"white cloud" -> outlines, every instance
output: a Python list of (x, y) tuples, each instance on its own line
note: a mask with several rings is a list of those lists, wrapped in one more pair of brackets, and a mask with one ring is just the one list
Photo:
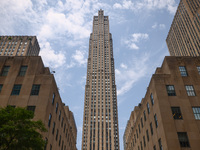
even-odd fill
[(76, 50), (75, 54), (72, 55), (72, 57), (81, 67), (81, 65), (85, 65), (87, 62), (87, 60), (85, 54), (86, 54), (85, 51)]
[(115, 69), (116, 80), (118, 87), (117, 95), (122, 95), (129, 91), (133, 86), (136, 82), (146, 75), (147, 75), (149, 69), (148, 66), (147, 60), (149, 59), (149, 55), (147, 54), (146, 54), (140, 58), (134, 58), (133, 62), (130, 62), (130, 65), (125, 68), (122, 67), (122, 68)]
[(40, 57), (41, 55), (44, 62), (45, 66), (52, 67), (52, 68), (56, 68), (61, 66), (65, 63), (66, 59), (64, 54), (61, 52), (54, 52), (56, 51), (52, 49), (49, 42), (43, 42), (45, 43), (40, 43), (41, 50), (40, 53)]
[(138, 50), (139, 48), (139, 46), (135, 43), (138, 43), (143, 40), (147, 40), (149, 37), (150, 36), (146, 33), (136, 33), (132, 34), (130, 38), (123, 41), (130, 49), (133, 49)]
[(162, 30), (166, 28), (165, 24), (163, 24), (153, 23), (155, 24), (151, 27), (154, 29), (158, 28), (158, 29)]
[(148, 9), (146, 10), (164, 9), (168, 10), (171, 14), (174, 14), (176, 10), (177, 6), (175, 2), (175, 0), (136, 0), (133, 2), (129, 0), (123, 0), (121, 4), (119, 3), (115, 3), (113, 6), (113, 8), (118, 9), (129, 9), (134, 11), (137, 12), (137, 11), (142, 9), (144, 10)]
[(126, 65), (122, 63), (121, 65), (120, 63), (120, 67), (126, 69), (127, 69), (127, 65)]

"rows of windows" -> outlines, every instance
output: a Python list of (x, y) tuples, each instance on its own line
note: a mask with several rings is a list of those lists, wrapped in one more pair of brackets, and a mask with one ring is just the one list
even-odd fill
[[(185, 88), (188, 96), (196, 96), (195, 91), (193, 85), (185, 85)], [(166, 88), (168, 96), (176, 96), (176, 94), (175, 90), (174, 85), (166, 85)]]
[[(26, 72), (28, 67), (26, 66), (21, 66), (18, 74), (20, 76), (25, 76)], [(4, 66), (1, 72), (1, 76), (7, 76), (10, 68), (10, 66)]]

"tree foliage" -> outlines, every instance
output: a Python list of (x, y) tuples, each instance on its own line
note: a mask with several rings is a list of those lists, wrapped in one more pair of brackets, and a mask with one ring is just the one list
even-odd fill
[(23, 108), (14, 108), (9, 106), (9, 107), (4, 108), (0, 108), (0, 150), (43, 150), (45, 145), (45, 141), (42, 136), (40, 132), (45, 132), (47, 131), (42, 121), (33, 121), (34, 113)]

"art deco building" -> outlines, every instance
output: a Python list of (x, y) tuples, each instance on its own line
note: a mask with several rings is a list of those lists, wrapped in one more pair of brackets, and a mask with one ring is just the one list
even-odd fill
[(124, 135), (124, 150), (181, 150), (185, 149), (192, 150), (199, 150), (200, 146), (200, 87), (200, 57), (184, 57), (166, 56), (161, 68), (157, 68), (155, 73), (152, 77), (145, 96), (139, 105), (135, 107), (131, 115), (126, 127)]
[(119, 150), (119, 141), (118, 124), (117, 101), (114, 66), (113, 49), (112, 37), (109, 31), (109, 23), (108, 16), (104, 16), (103, 10), (98, 11), (98, 16), (94, 16), (93, 21), (93, 31), (90, 36), (89, 47), (89, 53), (87, 67), (87, 76), (85, 90), (84, 114), (83, 119), (82, 149), (83, 150)]
[(34, 112), (34, 120), (41, 120), (45, 125), (48, 131), (49, 132), (43, 133), (43, 137), (49, 142), (46, 146), (46, 150), (77, 150), (76, 145), (77, 130), (74, 119), (73, 114), (66, 105), (62, 102), (53, 74), (50, 73), (49, 68), (44, 67), (41, 57), (37, 56), (24, 56), (26, 57), (16, 56), (13, 57), (9, 56), (0, 56), (0, 107), (5, 107), (9, 105), (15, 107), (25, 107), (29, 110)]
[(169, 51), (171, 56), (200, 56), (200, 1), (198, 0), (180, 0), (180, 3), (177, 10), (174, 18), (169, 32), (166, 40)]
[(0, 56), (38, 56), (40, 49), (36, 36), (0, 36)]

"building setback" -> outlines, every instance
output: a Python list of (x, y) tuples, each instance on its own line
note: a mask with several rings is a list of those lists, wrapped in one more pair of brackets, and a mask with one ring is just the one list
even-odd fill
[(40, 49), (36, 36), (0, 36), (0, 56), (38, 56)]
[(166, 56), (161, 68), (157, 68), (155, 73), (152, 77), (148, 88), (145, 96), (139, 105), (135, 107), (131, 115), (126, 127), (124, 135), (124, 150), (180, 150), (182, 149), (199, 150), (200, 146), (200, 86), (200, 57), (184, 57)]
[(18, 56), (13, 57), (7, 56), (0, 56), (0, 107), (5, 107), (9, 105), (15, 107), (25, 107), (29, 110), (34, 111), (34, 120), (40, 120), (44, 123), (46, 128), (47, 128), (48, 132), (43, 133), (43, 137), (49, 142), (46, 146), (46, 150), (77, 150), (76, 146), (77, 130), (74, 119), (73, 114), (69, 109), (62, 101), (60, 97), (59, 93), (53, 74), (50, 73), (49, 68), (44, 67), (43, 63), (40, 56), (28, 56), (24, 57)]
[(180, 0), (180, 2), (174, 18), (169, 32), (166, 40), (169, 51), (171, 56), (200, 56), (200, 1), (198, 0)]
[(84, 112), (83, 121), (82, 148), (82, 150), (119, 150), (119, 142), (118, 123), (117, 102), (117, 98), (115, 80), (114, 62), (113, 53), (112, 35), (109, 32), (109, 23), (108, 16), (104, 16), (103, 10), (98, 11), (98, 16), (94, 16), (93, 21), (93, 31), (90, 36), (89, 47), (89, 53), (87, 67), (87, 76), (85, 90)]

